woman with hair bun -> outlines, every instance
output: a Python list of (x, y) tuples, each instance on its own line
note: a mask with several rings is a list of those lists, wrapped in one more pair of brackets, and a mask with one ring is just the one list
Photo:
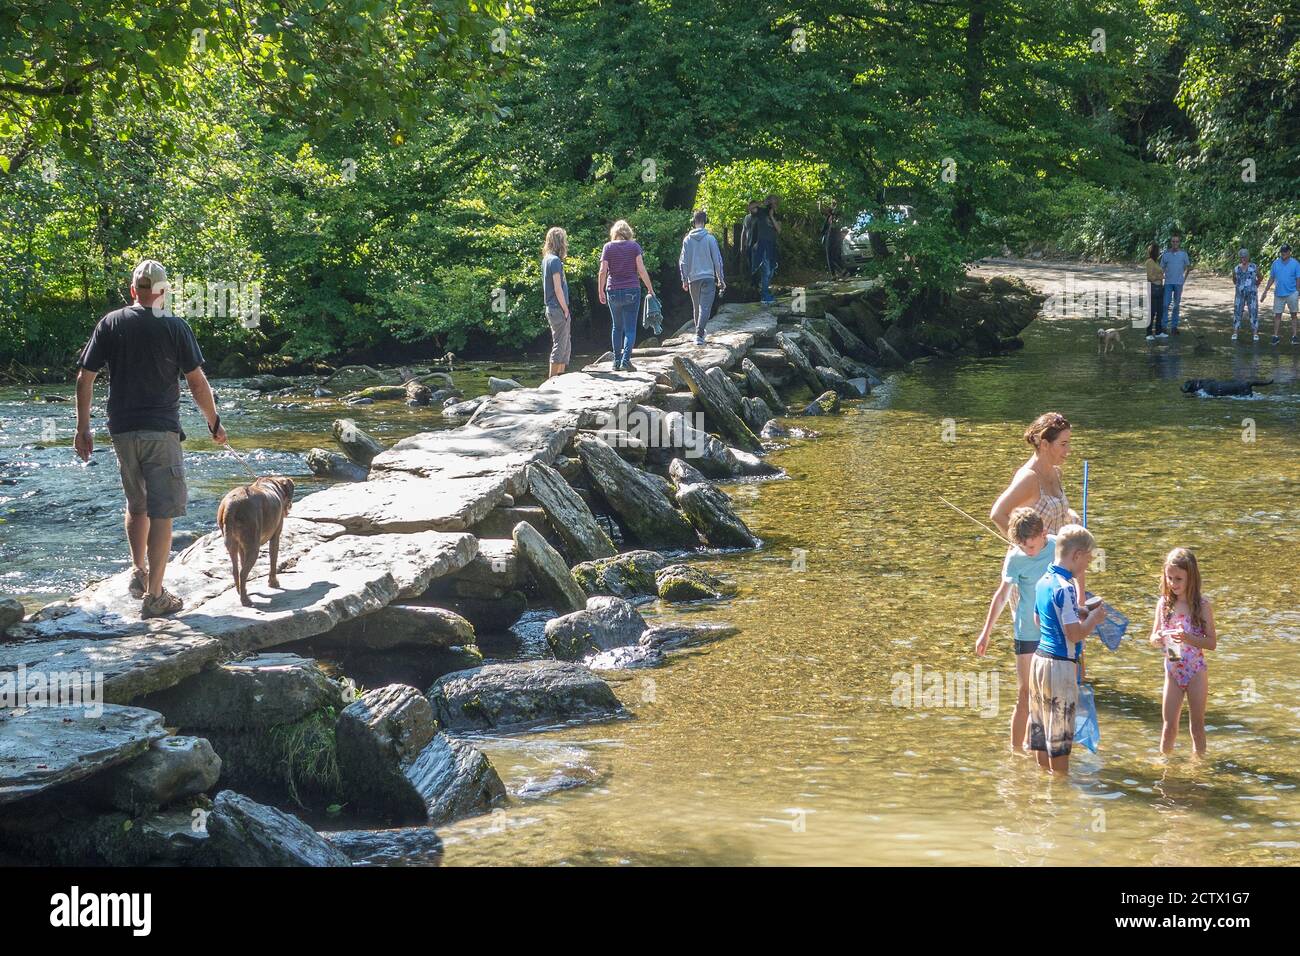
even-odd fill
[(1050, 411), (1038, 417), (1025, 432), (1024, 439), (1034, 450), (1030, 458), (1018, 471), (991, 509), (990, 519), (1004, 536), (1008, 533), (1010, 515), (1018, 507), (1030, 507), (1040, 515), (1048, 534), (1056, 534), (1062, 526), (1079, 520), (1069, 506), (1061, 478), (1061, 465), (1070, 453), (1071, 424), (1063, 415)]

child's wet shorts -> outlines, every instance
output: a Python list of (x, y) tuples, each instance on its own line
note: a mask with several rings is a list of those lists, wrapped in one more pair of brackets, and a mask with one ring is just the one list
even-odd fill
[(1037, 652), (1031, 662), (1029, 686), (1029, 746), (1032, 751), (1046, 751), (1050, 758), (1068, 755), (1072, 747), (1078, 698), (1077, 661), (1047, 656)]
[(1036, 640), (1023, 641), (1016, 639), (1013, 641), (1015, 655), (1031, 654), (1035, 652), (1038, 646), (1039, 642)]

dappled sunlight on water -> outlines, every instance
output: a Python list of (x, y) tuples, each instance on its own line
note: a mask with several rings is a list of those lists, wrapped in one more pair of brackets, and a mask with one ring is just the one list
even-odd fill
[[(729, 603), (661, 614), (737, 624), (741, 634), (670, 659), (662, 669), (628, 672), (616, 689), (636, 719), (533, 736), (601, 774), (601, 783), (446, 828), (446, 863), (638, 863), (1231, 864), (1300, 862), (1300, 749), (1295, 728), (1300, 697), (1300, 617), (1294, 576), (1300, 371), (1290, 355), (1247, 362), (1220, 343), (1210, 355), (1193, 355), (1190, 341), (1148, 349), (1133, 332), (1126, 352), (1098, 359), (1091, 325), (1070, 321), (1032, 326), (1025, 351), (998, 358), (920, 365), (841, 418), (813, 421), (823, 434), (774, 455), (795, 480), (730, 487), (740, 512), (767, 544), (762, 553), (711, 557), (705, 564), (736, 581), (741, 593)], [(1094, 642), (1088, 655), (1103, 737), (1098, 755), (1077, 751), (1070, 780), (1052, 780), (1006, 749), (1007, 722), (1016, 689), (1008, 613), (1001, 620), (988, 659), (971, 652), (999, 570), (1003, 545), (938, 502), (940, 494), (980, 518), (1029, 451), (1020, 436), (1029, 420), (1047, 408), (1063, 411), (1076, 425), (1065, 478), (1072, 506), (1080, 507), (1082, 459), (1090, 459), (1089, 523), (1106, 553), (1106, 570), (1090, 576), (1090, 585), (1132, 618), (1130, 634), (1113, 655)], [(1209, 756), (1193, 759), (1185, 724), (1173, 757), (1159, 755), (1161, 658), (1145, 645), (1161, 557), (1176, 544), (1194, 548), (1217, 612), (1221, 647), (1210, 655)], [(918, 665), (925, 671), (998, 675), (997, 716), (985, 717), (973, 709), (894, 706), (895, 673), (908, 679)], [(1183, 396), (1178, 387), (1185, 376), (1278, 378), (1265, 401), (1219, 401)], [(508, 779), (538, 772), (506, 742), (487, 746)], [(1255, 418), (1256, 442), (1241, 441), (1246, 417)], [(944, 418), (955, 421), (956, 441), (941, 441)]]
[[(1152, 347), (1130, 332), (1127, 351), (1098, 358), (1092, 323), (1035, 322), (1018, 354), (915, 366), (842, 417), (810, 421), (822, 434), (773, 454), (794, 480), (730, 485), (738, 510), (766, 545), (760, 553), (711, 555), (703, 563), (740, 587), (731, 602), (674, 609), (646, 607), (650, 617), (735, 624), (740, 634), (670, 656), (663, 667), (610, 674), (632, 719), (482, 741), (514, 796), (508, 809), (443, 828), (446, 863), (943, 864), (1227, 864), (1300, 862), (1300, 614), (1295, 577), (1300, 401), (1300, 350), (1230, 349), (1223, 334), (1201, 355), (1188, 338)], [(1005, 745), (1015, 683), (1007, 613), (986, 659), (971, 652), (999, 571), (1003, 545), (940, 503), (940, 494), (981, 519), (1028, 451), (1020, 434), (1035, 414), (1059, 409), (1076, 424), (1064, 478), (1072, 506), (1079, 508), (1082, 460), (1090, 460), (1089, 520), (1107, 561), (1088, 584), (1133, 619), (1129, 637), (1114, 654), (1092, 643), (1088, 661), (1102, 725), (1100, 753), (1077, 752), (1069, 780), (1047, 778)], [(59, 595), (123, 562), (116, 470), (105, 452), (95, 469), (80, 469), (65, 446), (39, 452), (31, 407), (2, 394), (4, 485), (5, 593)], [(1162, 662), (1146, 644), (1161, 557), (1176, 544), (1195, 549), (1218, 620), (1221, 647), (1209, 655), (1208, 757), (1192, 758), (1185, 723), (1173, 757), (1158, 754)], [(226, 396), (234, 442), (266, 468), (302, 476), (306, 448), (323, 445), (338, 405), (283, 410), (254, 398)], [(185, 526), (206, 531), (221, 492), (244, 479), (238, 464), (197, 437), (186, 446), (193, 504)], [(920, 672), (970, 675), (997, 693), (979, 708), (904, 706), (895, 697)], [(385, 442), (431, 426), (438, 416), (392, 403), (347, 411)], [(1183, 396), (1178, 385), (1192, 376), (1277, 378), (1256, 400), (1214, 400)], [(191, 410), (186, 430), (203, 434)]]

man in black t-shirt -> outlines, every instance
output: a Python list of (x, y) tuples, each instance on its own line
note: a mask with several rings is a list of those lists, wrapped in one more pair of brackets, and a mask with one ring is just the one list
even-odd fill
[(203, 356), (187, 322), (166, 312), (163, 306), (167, 277), (164, 267), (154, 260), (143, 260), (134, 270), (131, 287), (132, 305), (105, 315), (97, 324), (78, 361), (76, 454), (87, 462), (94, 447), (89, 420), (94, 381), (99, 370), (109, 367), (108, 428), (117, 455), (127, 506), (125, 524), (133, 566), (129, 593), (142, 601), (142, 618), (174, 614), (184, 606), (182, 600), (162, 586), (171, 546), (173, 518), (185, 515), (187, 499), (181, 444), (184, 438), (179, 416), (179, 379), (183, 374), (216, 442), (223, 443), (228, 439), (216, 410), (212, 391), (201, 367)]

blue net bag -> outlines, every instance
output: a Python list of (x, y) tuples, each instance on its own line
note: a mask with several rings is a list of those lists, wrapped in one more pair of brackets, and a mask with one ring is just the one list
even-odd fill
[(1090, 751), (1096, 754), (1100, 736), (1093, 689), (1091, 685), (1081, 683), (1078, 688), (1078, 701), (1076, 711), (1074, 742), (1084, 746)]
[[(1116, 651), (1129, 624), (1129, 620), (1124, 614), (1108, 604), (1102, 603), (1106, 613), (1103, 619), (1097, 626), (1095, 632), (1104, 645), (1111, 651)], [(1089, 591), (1087, 596), (1090, 600), (1094, 595)]]

